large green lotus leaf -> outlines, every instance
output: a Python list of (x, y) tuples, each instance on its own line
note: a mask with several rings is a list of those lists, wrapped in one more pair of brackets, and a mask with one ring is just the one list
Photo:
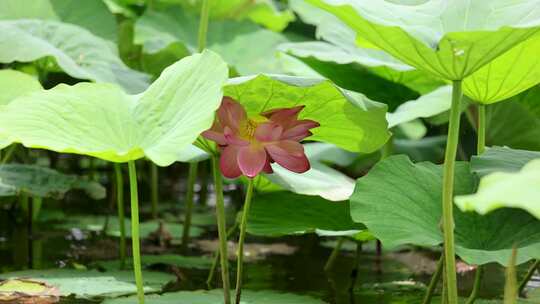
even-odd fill
[(427, 161), (431, 161), (439, 164), (444, 158), (447, 135), (440, 135), (438, 136), (429, 136), (418, 139), (393, 138), (393, 154), (404, 154), (409, 156), (414, 162)]
[(325, 41), (313, 41), (281, 44), (279, 49), (301, 58), (312, 57), (324, 62), (335, 62), (341, 64), (356, 63), (366, 67), (369, 72), (391, 81), (405, 85), (423, 94), (429, 92), (443, 83), (424, 72), (419, 71), (408, 65), (403, 63), (381, 50), (370, 48), (358, 47), (355, 42), (356, 38), (356, 33), (338, 18), (331, 14), (302, 0), (292, 0), (289, 5), (298, 14), (304, 22), (316, 26), (316, 37)]
[[(236, 20), (247, 19), (264, 26), (274, 31), (281, 31), (286, 28), (289, 23), (295, 19), (294, 14), (289, 10), (279, 10), (273, 0), (253, 0), (249, 1), (243, 0), (215, 0), (210, 2), (210, 17), (213, 19), (231, 19)], [(160, 0), (164, 3), (181, 4), (185, 8), (198, 13), (203, 0)]]
[(518, 172), (511, 173), (503, 172), (495, 172), (483, 177), (480, 182), (478, 190), (475, 194), (459, 196), (455, 197), (455, 202), (463, 211), (475, 211), (481, 214), (486, 214), (494, 210), (505, 207), (516, 208), (520, 208), (525, 210), (533, 215), (540, 220), (540, 158), (529, 162)]
[(74, 189), (80, 189), (85, 191), (91, 197), (96, 200), (105, 198), (106, 194), (106, 190), (103, 186), (96, 182), (88, 181), (73, 175), (66, 175), (52, 169), (35, 165), (13, 164), (7, 164), (5, 165), (0, 165), (0, 186), (1, 184), (0, 196), (12, 196), (21, 193), (26, 193), (32, 196), (62, 198), (67, 191)]
[(0, 20), (28, 19), (54, 20), (77, 25), (85, 28), (94, 34), (108, 40), (115, 41), (117, 37), (116, 26), (116, 21), (113, 15), (102, 1), (96, 0), (88, 0), (84, 1), (74, 0), (4, 0), (0, 2)]
[(42, 89), (40, 82), (34, 77), (30, 75), (14, 70), (0, 70), (0, 106), (6, 105), (13, 100), (18, 97), (29, 92), (38, 91)]
[(503, 102), (500, 102), (486, 107), (486, 141), (488, 145), (508, 146), (515, 149), (520, 149), (540, 151), (540, 121), (540, 87), (538, 85), (526, 91)]
[(540, 50), (540, 32), (524, 42), (516, 46), (477, 71), (463, 81), (463, 92), (475, 101), (484, 104), (489, 104), (504, 100), (520, 93), (539, 83), (540, 83)]
[[(105, 272), (77, 270), (63, 269), (45, 269), (43, 270), (32, 270), (4, 273), (0, 274), (0, 278), (4, 279), (13, 278), (24, 278), (44, 282), (57, 288), (61, 296), (69, 296), (73, 295), (77, 298), (94, 298), (113, 297), (132, 294), (136, 293), (136, 288), (134, 276), (132, 271), (117, 271)], [(144, 271), (143, 276), (144, 288), (145, 292), (157, 292), (161, 290), (164, 285), (176, 279), (174, 275), (158, 272)]]
[[(183, 291), (171, 293), (166, 293), (162, 295), (151, 295), (146, 297), (146, 303), (151, 304), (169, 304), (173, 303), (178, 304), (217, 304), (223, 302), (223, 290), (199, 290), (197, 291)], [(242, 299), (241, 303), (246, 304), (324, 304), (325, 302), (308, 296), (300, 295), (296, 295), (288, 293), (282, 293), (274, 291), (267, 291), (263, 290), (259, 291), (246, 290), (242, 289)], [(107, 300), (102, 304), (132, 304), (138, 300), (134, 297), (122, 298)]]
[[(98, 233), (104, 232), (106, 235), (114, 237), (120, 237), (120, 224), (117, 217), (95, 216), (78, 216), (72, 215), (65, 221), (57, 225), (58, 228), (69, 229), (77, 228), (87, 231), (100, 232)], [(160, 221), (146, 221), (140, 223), (140, 234), (142, 238), (148, 238), (160, 228)], [(181, 238), (183, 231), (183, 225), (176, 223), (163, 223), (163, 229), (171, 234), (172, 238)], [(198, 237), (205, 231), (198, 227), (191, 227), (190, 232), (190, 237)], [(125, 219), (125, 227), (130, 227), (131, 223), (129, 219)], [(126, 229), (126, 236), (130, 237), (131, 233), (130, 229)]]
[(357, 33), (359, 45), (367, 42), (387, 52), (398, 59), (410, 65), (447, 80), (459, 80), (463, 79), (511, 48), (535, 34), (540, 28), (540, 12), (537, 0), (519, 0), (509, 4), (507, 0), (497, 0), (480, 3), (476, 1), (459, 0), (455, 1), (436, 0), (411, 3), (403, 0), (389, 1), (351, 0), (306, 0), (337, 16)]
[(412, 121), (418, 118), (428, 118), (450, 110), (451, 94), (452, 89), (451, 86), (445, 86), (440, 88), (439, 88), (434, 91), (422, 96), (417, 99), (406, 102), (401, 105), (393, 112), (387, 114), (387, 119), (389, 124), (389, 128), (408, 122)]
[(147, 75), (128, 68), (120, 59), (110, 43), (103, 39), (94, 35), (85, 29), (71, 24), (54, 21), (21, 19), (17, 20), (0, 21), (0, 32), (4, 33), (0, 37), (0, 63), (23, 62), (31, 62), (46, 57), (53, 57), (61, 69), (74, 78), (87, 79), (99, 82), (109, 82), (118, 84), (131, 93), (138, 93), (144, 90), (148, 85), (148, 79)]
[(286, 76), (266, 75), (234, 78), (230, 80), (224, 89), (226, 95), (238, 100), (245, 108), (249, 116), (257, 115), (264, 111), (279, 108), (306, 105), (299, 115), (300, 119), (311, 119), (320, 123), (320, 127), (311, 130), (313, 134), (309, 139), (333, 144), (346, 150), (369, 153), (378, 149), (390, 138), (385, 117), (386, 105), (372, 101), (361, 94), (341, 89), (327, 80), (313, 79)]
[(527, 163), (534, 159), (540, 158), (540, 152), (535, 151), (521, 150), (504, 147), (494, 146), (496, 147), (488, 147), (485, 152), (480, 155), (473, 156), (471, 160), (471, 170), (481, 176), (496, 172), (517, 172)]
[(292, 234), (300, 234), (311, 233), (319, 231), (332, 231), (338, 233), (350, 234), (354, 229), (355, 231), (365, 229), (363, 225), (352, 222), (349, 212), (349, 206), (348, 202), (333, 202), (314, 196), (307, 196), (295, 194), (288, 192), (274, 192), (266, 194), (255, 194), (253, 200), (250, 212), (247, 229), (248, 233), (256, 235), (273, 236), (278, 236)]
[(115, 85), (105, 84), (80, 83), (73, 86), (60, 85), (50, 90), (25, 95), (6, 106), (0, 114), (0, 130), (9, 135), (10, 140), (23, 143), (26, 147), (45, 148), (54, 151), (89, 155), (115, 162), (124, 162), (140, 158), (145, 155), (158, 165), (165, 166), (177, 160), (179, 152), (188, 147), (201, 132), (209, 128), (214, 118), (214, 111), (219, 107), (222, 96), (222, 86), (227, 78), (227, 67), (218, 55), (210, 51), (190, 56), (183, 59), (164, 70), (162, 74), (144, 93), (137, 95), (128, 95)]
[[(422, 246), (435, 246), (441, 244), (443, 240), (440, 224), (442, 214), (441, 195), (443, 167), (429, 162), (414, 164), (405, 156), (399, 155), (390, 157), (380, 162), (364, 177), (358, 179), (354, 194), (351, 198), (351, 215), (354, 221), (365, 224), (369, 230), (387, 246), (392, 247), (397, 245), (410, 244)], [(456, 253), (469, 264), (481, 264), (496, 262), (504, 265), (508, 262), (514, 244), (518, 249), (518, 262), (522, 263), (530, 259), (540, 257), (540, 221), (519, 209), (502, 209), (485, 216), (462, 212), (456, 207), (454, 211)], [(462, 195), (474, 192), (476, 181), (467, 164), (459, 161), (456, 165), (455, 194)]]
[[(207, 47), (221, 55), (227, 63), (234, 67), (242, 75), (264, 72), (278, 72), (279, 68), (275, 55), (277, 45), (286, 41), (282, 35), (262, 28), (248, 21), (238, 21), (224, 20), (209, 23)], [(164, 11), (147, 11), (137, 21), (135, 27), (135, 43), (143, 45), (143, 50), (148, 53), (155, 53), (164, 49), (172, 43), (182, 43), (192, 52), (197, 51), (197, 37), (199, 22), (197, 16), (181, 10), (181, 7)]]

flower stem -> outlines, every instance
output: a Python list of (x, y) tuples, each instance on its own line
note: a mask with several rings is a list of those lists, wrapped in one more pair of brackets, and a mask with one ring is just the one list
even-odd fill
[(122, 170), (121, 168), (121, 164), (117, 163), (114, 163), (114, 167), (116, 182), (117, 211), (120, 230), (120, 247), (119, 251), (121, 264), (121, 269), (125, 269), (126, 251), (126, 237), (125, 224), (124, 201), (123, 176)]
[(485, 109), (486, 105), (480, 104), (477, 106), (478, 112), (478, 118), (477, 139), (477, 155), (481, 155), (485, 150), (485, 146), (486, 124), (486, 113)]
[(140, 304), (144, 304), (144, 298), (143, 281), (141, 265), (140, 245), (139, 228), (139, 216), (138, 195), (137, 176), (135, 162), (133, 161), (128, 161), (129, 175), (130, 186), (131, 204), (131, 231), (132, 243), (133, 265), (134, 272), (137, 289), (138, 303)]
[(441, 252), (441, 256), (437, 264), (437, 267), (435, 272), (432, 277), (422, 303), (423, 304), (427, 304), (431, 303), (432, 298), (434, 294), (434, 292), (441, 277), (441, 275), (443, 271), (444, 258), (444, 254), (442, 253)]
[[(206, 282), (208, 289), (211, 289), (212, 283), (214, 276), (215, 270), (217, 266), (219, 258), (220, 258), (219, 248), (217, 248), (214, 253), (214, 259)], [(232, 237), (238, 227), (238, 223), (236, 220), (234, 224), (232, 227), (231, 226), (227, 232), (227, 237), (230, 238)]]
[(152, 218), (157, 219), (158, 217), (159, 194), (158, 172), (158, 168), (157, 165), (152, 162), (150, 162), (151, 184), (151, 206)]
[(240, 232), (238, 245), (237, 260), (236, 288), (236, 304), (240, 304), (242, 283), (243, 271), (243, 260), (244, 254), (243, 249), (245, 238), (247, 226), (247, 221), (249, 214), (250, 207), (253, 194), (254, 178), (249, 178), (248, 186), (243, 209), (240, 227)]
[(478, 266), (476, 270), (474, 283), (473, 288), (469, 297), (466, 303), (467, 304), (473, 304), (476, 300), (477, 299), (479, 290), (480, 290), (481, 282), (483, 275), (483, 269), (482, 265), (478, 265)]
[(511, 257), (507, 267), (506, 268), (506, 279), (504, 291), (504, 299), (503, 304), (516, 304), (518, 297), (518, 291), (516, 271), (517, 249), (514, 245), (512, 252)]
[(198, 51), (201, 52), (206, 48), (207, 36), (210, 7), (210, 1), (208, 0), (203, 0), (200, 19), (198, 37)]
[(187, 250), (189, 241), (189, 236), (193, 209), (194, 197), (194, 189), (197, 177), (198, 166), (198, 162), (191, 162), (189, 165), (188, 180), (186, 198), (186, 204), (184, 224), (183, 228), (182, 243), (182, 250), (185, 251)]
[(212, 156), (212, 167), (216, 196), (216, 210), (218, 230), (220, 254), (221, 268), (225, 304), (230, 304), (230, 286), (228, 265), (227, 242), (225, 214), (222, 179), (219, 167), (219, 160), (216, 156)]
[(345, 240), (345, 238), (343, 237), (339, 237), (341, 238), (338, 238), (336, 245), (332, 251), (326, 263), (325, 262), (324, 271), (326, 272), (330, 271), (332, 269), (339, 254), (342, 246)]
[(525, 288), (527, 285), (527, 284), (532, 277), (536, 271), (540, 266), (540, 259), (538, 259), (534, 261), (534, 262), (521, 282), (518, 289), (519, 293), (522, 293)]
[(461, 85), (461, 80), (453, 80), (452, 99), (448, 135), (445, 156), (443, 179), (442, 202), (444, 243), (446, 274), (446, 280), (448, 300), (448, 304), (457, 304), (458, 297), (457, 292), (457, 283), (455, 262), (454, 239), (453, 199), (454, 177), (455, 162), (458, 142), (459, 138), (460, 113), (460, 104), (462, 96)]

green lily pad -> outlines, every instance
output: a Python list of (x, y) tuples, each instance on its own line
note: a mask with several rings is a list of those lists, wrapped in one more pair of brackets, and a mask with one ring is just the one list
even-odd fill
[[(148, 296), (146, 300), (148, 304), (173, 304), (217, 304), (223, 302), (223, 290), (214, 290), (206, 291), (200, 290), (198, 291), (183, 291), (172, 293), (167, 293), (160, 296), (158, 295), (154, 295)], [(274, 304), (278, 303), (283, 304), (324, 304), (325, 302), (308, 296), (296, 295), (288, 293), (281, 293), (273, 291), (260, 291), (242, 290), (242, 303), (247, 304)], [(133, 297), (122, 298), (105, 301), (103, 304), (132, 304), (137, 299)]]
[[(89, 231), (102, 232), (110, 236), (116, 237), (120, 237), (120, 224), (117, 217), (113, 217), (99, 216), (82, 215), (84, 216), (69, 216), (67, 220), (55, 226), (57, 227), (67, 229), (77, 228)], [(147, 238), (158, 230), (160, 223), (159, 221), (147, 221), (139, 223), (140, 234), (141, 238)], [(183, 225), (175, 223), (163, 223), (165, 230), (170, 233), (173, 238), (181, 238), (183, 231)], [(193, 225), (190, 229), (190, 236), (195, 238), (201, 235), (205, 231), (202, 229)], [(131, 237), (131, 221), (127, 219), (125, 220), (126, 232), (126, 236)]]
[(518, 172), (525, 164), (534, 159), (540, 158), (540, 152), (534, 151), (521, 150), (495, 146), (496, 147), (488, 147), (485, 152), (480, 155), (473, 156), (471, 160), (471, 170), (483, 177), (484, 176), (496, 172)]
[(115, 41), (117, 36), (116, 27), (116, 21), (113, 15), (102, 1), (50, 0), (41, 0), (37, 1), (31, 0), (3, 0), (0, 4), (0, 20), (30, 19), (53, 20), (77, 25), (86, 29), (96, 35), (108, 40)]
[[(0, 31), (4, 33), (0, 38), (0, 63), (23, 62), (30, 62), (47, 57), (52, 57), (60, 68), (74, 78), (87, 79), (99, 82), (106, 82), (115, 83), (121, 86), (130, 93), (139, 93), (148, 87), (148, 79), (147, 75), (130, 69), (122, 62), (108, 41), (94, 35), (85, 29), (75, 25), (54, 21), (21, 19), (17, 20), (0, 21)], [(47, 65), (45, 68), (54, 70), (55, 66)]]
[(486, 214), (494, 210), (505, 207), (514, 208), (520, 208), (525, 210), (540, 220), (540, 158), (528, 162), (520, 171), (515, 173), (497, 172), (484, 176), (481, 180), (478, 190), (475, 194), (458, 196), (455, 197), (455, 202), (463, 211), (475, 211), (481, 214)]
[[(68, 296), (73, 295), (78, 298), (93, 298), (114, 297), (122, 295), (127, 295), (136, 293), (136, 286), (132, 271), (117, 271), (105, 272), (61, 269), (47, 269), (45, 270), (33, 270), (13, 272), (0, 274), (0, 278), (21, 278), (39, 281), (55, 287), (61, 296)], [(160, 291), (164, 285), (176, 279), (173, 275), (157, 272), (144, 271), (143, 278), (145, 292), (153, 292)]]
[(55, 170), (35, 165), (14, 164), (0, 165), (0, 196), (13, 196), (22, 193), (26, 193), (32, 196), (45, 197), (52, 197), (60, 200), (67, 192), (73, 189), (79, 189), (83, 190), (92, 198), (96, 200), (105, 198), (106, 194), (106, 189), (99, 183), (87, 180), (74, 175), (69, 175), (63, 174)]
[[(358, 34), (357, 42), (361, 45), (375, 46), (387, 52), (396, 58), (412, 66), (447, 80), (461, 80), (521, 42), (538, 32), (540, 25), (540, 12), (536, 10), (537, 2), (533, 0), (521, 0), (510, 6), (505, 0), (491, 1), (485, 5), (474, 5), (474, 2), (462, 1), (449, 5), (444, 1), (418, 2), (412, 3), (403, 0), (387, 1), (328, 0), (307, 0), (308, 2), (320, 7), (337, 16)], [(464, 23), (463, 16), (467, 16)]]
[(474, 73), (463, 81), (463, 92), (474, 101), (484, 104), (489, 104), (504, 100), (514, 96), (539, 83), (540, 83), (540, 60), (537, 55), (540, 51), (540, 33), (539, 33), (513, 48), (508, 51)]
[(195, 141), (199, 134), (210, 127), (214, 118), (214, 112), (219, 106), (222, 96), (222, 86), (227, 77), (227, 67), (218, 55), (210, 51), (206, 51), (201, 54), (193, 55), (183, 59), (164, 70), (162, 74), (144, 93), (137, 95), (127, 95), (119, 87), (109, 84), (80, 83), (73, 86), (60, 85), (50, 90), (25, 95), (10, 103), (0, 113), (0, 131), (9, 135), (9, 139), (33, 148), (46, 148), (54, 151), (89, 155), (113, 162), (125, 162), (146, 156), (158, 165), (167, 166), (178, 159), (178, 153)]
[[(141, 258), (141, 265), (144, 267), (161, 264), (174, 266), (182, 268), (205, 269), (210, 269), (213, 263), (213, 258), (208, 256), (187, 256), (167, 254), (163, 255), (143, 255)], [(113, 260), (111, 261), (101, 261), (93, 262), (92, 265), (99, 267), (108, 271), (120, 269), (121, 264), (121, 260)], [(133, 262), (129, 258), (126, 262), (126, 266), (131, 267)]]
[(536, 140), (540, 137), (540, 101), (540, 86), (538, 85), (530, 89), (505, 101), (494, 104), (486, 107), (486, 143), (489, 145), (508, 146), (515, 149), (520, 149), (540, 151), (540, 141)]
[(425, 118), (432, 117), (447, 111), (450, 109), (451, 96), (452, 86), (443, 86), (427, 94), (423, 95), (417, 99), (406, 102), (401, 105), (393, 112), (387, 114), (387, 119), (389, 123), (389, 129), (403, 123), (412, 121), (418, 118)]
[(249, 234), (268, 236), (279, 236), (293, 234), (298, 234), (313, 233), (319, 231), (332, 231), (336, 235), (348, 235), (354, 232), (365, 229), (365, 226), (353, 223), (349, 214), (349, 204), (346, 202), (331, 202), (315, 196), (306, 196), (285, 192), (275, 192), (267, 194), (255, 194), (252, 203), (248, 220), (247, 230)]
[(232, 78), (224, 88), (225, 94), (237, 100), (245, 107), (249, 117), (270, 109), (306, 105), (299, 115), (299, 119), (311, 119), (320, 123), (320, 127), (311, 130), (314, 135), (307, 139), (333, 144), (346, 150), (357, 152), (372, 152), (380, 148), (390, 138), (385, 117), (386, 105), (372, 101), (361, 94), (341, 89), (330, 82), (326, 80), (301, 78), (303, 77), (257, 75), (259, 76)]
[[(287, 41), (282, 35), (262, 28), (248, 21), (239, 21), (224, 20), (220, 21), (214, 21), (209, 24), (207, 48), (214, 51), (223, 57), (225, 61), (235, 68), (242, 75), (258, 73), (274, 73), (279, 72), (278, 60), (272, 60), (275, 56), (277, 45)], [(152, 54), (158, 52), (175, 43), (183, 44), (190, 52), (197, 52), (197, 37), (199, 21), (197, 16), (177, 7), (162, 11), (147, 11), (136, 21), (134, 43), (143, 45), (144, 52)]]
[[(354, 194), (351, 198), (351, 216), (354, 221), (365, 224), (369, 230), (388, 247), (409, 244), (424, 246), (435, 246), (441, 244), (443, 240), (440, 224), (442, 213), (441, 199), (442, 179), (442, 166), (427, 162), (414, 164), (404, 155), (390, 157), (380, 162), (364, 177), (358, 179)], [(530, 259), (540, 257), (540, 221), (519, 209), (502, 209), (485, 216), (462, 212), (456, 207), (454, 211), (456, 253), (469, 264), (480, 264), (495, 262), (505, 265), (509, 260), (513, 245), (518, 247), (518, 262), (522, 263)], [(474, 192), (476, 181), (467, 164), (459, 161), (456, 165), (455, 194), (460, 195)]]
[(28, 280), (21, 280), (13, 279), (13, 280), (0, 281), (0, 302), (9, 303), (27, 303), (32, 300), (32, 303), (47, 304), (55, 303), (59, 301), (59, 297), (57, 289), (44, 283)]

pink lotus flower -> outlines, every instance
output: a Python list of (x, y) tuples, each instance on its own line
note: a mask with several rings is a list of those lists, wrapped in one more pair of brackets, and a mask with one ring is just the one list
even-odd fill
[(298, 120), (298, 114), (305, 106), (276, 109), (262, 113), (254, 117), (247, 117), (244, 107), (230, 97), (224, 97), (213, 126), (202, 134), (206, 138), (216, 142), (221, 149), (220, 167), (224, 177), (235, 178), (243, 174), (251, 179), (261, 172), (272, 173), (271, 163), (275, 162), (293, 172), (302, 173), (310, 170), (310, 165), (300, 141), (313, 134), (308, 130), (320, 126), (317, 122), (310, 120)]

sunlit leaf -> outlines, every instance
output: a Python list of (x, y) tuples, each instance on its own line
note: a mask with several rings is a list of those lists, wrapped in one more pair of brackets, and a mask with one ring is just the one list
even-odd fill
[(500, 56), (465, 79), (463, 83), (463, 90), (466, 95), (478, 103), (489, 104), (507, 99), (516, 95), (540, 82), (540, 57), (536, 54), (540, 54), (540, 33), (539, 33)]
[(340, 89), (329, 81), (296, 77), (259, 75), (255, 77), (243, 77), (231, 79), (224, 90), (226, 95), (238, 100), (246, 109), (249, 115), (257, 115), (262, 112), (271, 109), (304, 105), (305, 107), (300, 114), (300, 119), (310, 119), (319, 122), (321, 126), (311, 130), (314, 135), (307, 139), (330, 143), (349, 151), (372, 152), (380, 148), (387, 140), (389, 136), (385, 118), (386, 106), (368, 99), (361, 94)]
[(456, 204), (464, 211), (475, 211), (481, 214), (486, 214), (494, 210), (505, 207), (515, 208), (519, 208), (523, 209), (540, 219), (540, 156), (535, 160), (528, 162), (519, 172), (510, 173), (502, 172), (495, 172), (487, 175), (482, 178), (477, 192), (475, 194), (459, 196), (455, 197)]
[[(47, 57), (52, 57), (61, 69), (74, 78), (93, 80), (97, 82), (107, 82), (119, 84), (127, 91), (133, 93), (138, 93), (144, 90), (148, 85), (148, 78), (145, 74), (129, 69), (120, 59), (110, 43), (82, 28), (75, 25), (53, 21), (19, 19), (21, 20), (0, 21), (0, 30), (3, 34), (0, 38), (0, 63), (23, 62), (30, 62)], [(45, 66), (44, 69), (51, 69), (55, 67)]]
[(524, 41), (536, 33), (540, 27), (540, 13), (537, 0), (526, 0), (514, 1), (510, 6), (506, 0), (497, 0), (480, 4), (474, 1), (454, 1), (450, 6), (448, 1), (440, 0), (410, 3), (403, 1), (335, 0), (306, 0), (309, 2), (327, 10), (337, 16), (359, 35), (358, 44), (369, 43), (387, 52), (398, 59), (412, 66), (447, 80), (458, 80), (463, 79), (519, 43)]
[(32, 76), (18, 71), (12, 70), (0, 70), (0, 106), (7, 104), (16, 98), (26, 93), (34, 91), (38, 91), (42, 89), (40, 82), (36, 78)]
[(405, 85), (423, 94), (428, 92), (440, 86), (442, 82), (396, 59), (387, 53), (378, 49), (358, 47), (355, 43), (356, 33), (338, 18), (332, 14), (310, 4), (303, 0), (292, 0), (290, 4), (292, 8), (305, 22), (316, 26), (316, 36), (325, 41), (289, 43), (281, 45), (279, 49), (299, 57), (313, 57), (321, 61), (330, 61), (342, 64), (356, 63), (366, 67), (372, 73), (388, 80)]
[(60, 152), (84, 154), (116, 162), (125, 162), (146, 156), (159, 165), (166, 166), (177, 160), (179, 152), (188, 147), (201, 132), (209, 128), (214, 118), (214, 112), (220, 104), (222, 95), (222, 86), (227, 77), (227, 67), (217, 54), (208, 51), (204, 53), (188, 57), (167, 68), (162, 74), (144, 93), (137, 95), (128, 95), (115, 85), (103, 84), (81, 83), (74, 86), (60, 85), (50, 90), (26, 95), (9, 104), (0, 114), (0, 130), (9, 135), (9, 139), (29, 147), (45, 148)]
[[(412, 244), (422, 246), (435, 246), (444, 242), (440, 226), (442, 214), (441, 195), (443, 166), (427, 162), (414, 164), (405, 156), (399, 155), (390, 157), (380, 162), (364, 177), (358, 179), (354, 194), (351, 198), (351, 215), (354, 221), (365, 224), (370, 231), (388, 247), (406, 244)], [(496, 262), (505, 265), (514, 245), (519, 249), (518, 261), (521, 263), (540, 256), (540, 221), (521, 210), (513, 209), (501, 209), (484, 216), (473, 213), (464, 213), (456, 207), (454, 211), (456, 253), (469, 264), (481, 264)], [(476, 181), (467, 164), (459, 161), (456, 165), (455, 194), (462, 195), (474, 192)]]

